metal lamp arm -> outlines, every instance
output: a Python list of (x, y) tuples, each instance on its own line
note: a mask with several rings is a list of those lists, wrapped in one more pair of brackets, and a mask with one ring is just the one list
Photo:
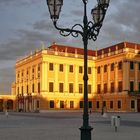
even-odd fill
[(82, 25), (78, 24), (75, 24), (71, 29), (67, 28), (62, 28), (58, 27), (55, 21), (53, 23), (56, 29), (59, 30), (61, 35), (65, 37), (70, 36), (68, 35), (72, 35), (74, 37), (78, 37), (80, 33), (81, 36), (83, 36), (83, 32), (82, 32), (79, 30), (77, 30), (73, 29), (77, 26), (81, 27), (82, 29), (83, 31), (83, 29)]
[(100, 27), (101, 29), (102, 24), (96, 24), (90, 21), (89, 21), (87, 25), (88, 26), (87, 35), (88, 39), (92, 40), (91, 39), (94, 41), (96, 40), (99, 33)]
[(99, 22), (95, 23), (94, 23), (90, 21), (88, 23), (88, 32), (87, 30), (88, 37), (89, 39), (93, 39), (94, 42), (96, 40), (98, 35), (99, 35), (99, 32), (102, 26), (102, 24), (106, 14), (107, 8), (106, 9), (103, 7), (101, 7), (101, 8), (103, 12), (103, 17), (102, 18)]

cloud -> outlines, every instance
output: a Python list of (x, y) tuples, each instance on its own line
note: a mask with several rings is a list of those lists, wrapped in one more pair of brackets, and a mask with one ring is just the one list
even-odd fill
[[(3, 68), (0, 68), (0, 94), (3, 93), (10, 94), (11, 92), (11, 85), (15, 78), (14, 79), (15, 76), (13, 66), (14, 68), (14, 61), (9, 61), (11, 62), (7, 61), (0, 61), (0, 67), (3, 66)], [(1, 65), (4, 63), (5, 63), (5, 66)]]
[[(16, 12), (19, 12), (19, 15), (13, 14), (18, 17), (16, 21), (14, 25), (19, 28), (14, 28), (14, 34), (13, 31), (10, 40), (8, 34), (7, 35), (7, 42), (3, 43), (0, 43), (0, 56), (1, 64), (0, 75), (0, 91), (9, 91), (11, 82), (14, 80), (14, 66), (16, 59), (22, 56), (26, 55), (40, 47), (40, 43), (43, 42), (45, 43), (47, 48), (53, 41), (60, 44), (75, 46), (84, 48), (83, 47), (82, 37), (74, 38), (72, 36), (66, 37), (66, 38), (60, 35), (58, 30), (56, 30), (52, 23), (49, 16), (48, 17), (49, 12), (47, 10), (46, 1), (32, 0), (0, 0), (0, 9), (4, 8), (5, 12), (11, 12), (15, 7), (19, 7)], [(89, 42), (88, 48), (92, 49), (96, 49), (96, 47), (100, 48), (110, 46), (110, 45), (124, 41), (128, 41), (135, 42), (139, 43), (140, 29), (140, 20), (139, 16), (140, 0), (111, 0), (110, 5), (108, 10), (102, 27), (100, 33), (96, 42), (90, 41)], [(60, 18), (57, 24), (61, 27), (70, 27), (77, 23), (82, 23), (83, 17), (83, 6), (82, 2), (76, 2), (73, 0), (69, 1), (65, 1), (60, 14)], [(95, 6), (95, 2), (89, 1), (88, 6), (88, 14), (89, 20), (91, 19), (90, 10)], [(7, 33), (6, 30), (7, 28), (11, 29), (11, 25), (13, 18), (13, 16), (11, 20), (7, 16), (6, 24), (9, 20), (9, 25), (5, 30), (5, 34)], [(1, 63), (5, 63), (5, 59), (8, 62), (4, 65)], [(18, 26), (20, 22), (23, 25)], [(10, 63), (9, 60), (13, 60), (14, 61)], [(5, 13), (4, 19), (6, 19), (6, 15)], [(28, 6), (31, 6), (29, 10)], [(28, 12), (22, 12), (26, 10)], [(6, 87), (3, 85), (8, 85)], [(22, 7), (20, 10), (20, 6)]]
[(33, 29), (37, 30), (46, 31), (46, 30), (49, 31), (53, 31), (54, 30), (54, 26), (52, 25), (52, 21), (50, 21), (52, 20), (48, 21), (45, 19), (38, 21), (33, 24)]
[[(47, 48), (49, 44), (53, 42), (63, 43), (67, 42), (67, 38), (62, 37), (58, 35), (60, 33), (57, 30), (53, 29), (49, 31), (49, 28), (46, 28), (47, 29), (43, 32), (40, 32), (44, 29), (39, 25), (39, 23), (38, 23), (34, 25), (36, 27), (34, 27), (35, 29), (34, 30), (30, 30), (22, 29), (16, 31), (16, 36), (17, 34), (18, 38), (14, 38), (9, 42), (4, 44), (0, 44), (0, 60), (9, 60), (13, 59), (14, 60), (21, 56), (24, 56), (25, 54), (29, 54), (30, 52), (35, 50), (40, 47), (40, 43), (43, 42), (47, 45), (46, 46)], [(40, 22), (41, 25), (43, 23), (41, 22)], [(48, 29), (48, 31), (46, 30)]]
[[(94, 42), (96, 44), (100, 44), (100, 46), (105, 47), (105, 44), (108, 44), (114, 42), (120, 42), (126, 39), (131, 41), (135, 41), (139, 40), (140, 32), (140, 28), (139, 24), (140, 20), (139, 15), (139, 6), (140, 1), (138, 0), (130, 1), (132, 0), (123, 0), (125, 1), (117, 0), (119, 1), (112, 0), (110, 4), (109, 10), (107, 12), (104, 23), (99, 35), (97, 42), (98, 43)], [(11, 59), (15, 59), (20, 56), (24, 55), (32, 50), (35, 50), (42, 41), (46, 43), (46, 45), (50, 44), (50, 43), (55, 41), (59, 43), (68, 44), (75, 46), (83, 44), (82, 43), (81, 38), (77, 38), (69, 37), (65, 38), (59, 35), (59, 31), (56, 30), (51, 22), (53, 22), (49, 19), (48, 21), (46, 17), (43, 19), (38, 20), (31, 25), (29, 29), (17, 29), (16, 33), (14, 38), (11, 38), (9, 42), (4, 44), (0, 44), (0, 59), (7, 60)], [(65, 13), (65, 16), (69, 16), (65, 19), (69, 19), (72, 18), (72, 20), (65, 20), (63, 24), (63, 17), (62, 19), (59, 23), (60, 26), (69, 26), (70, 22), (71, 24), (74, 18), (74, 22), (78, 22), (81, 17), (81, 11), (83, 11), (84, 10), (79, 8), (75, 9), (75, 5), (77, 7), (83, 5), (79, 3), (75, 3), (74, 8), (69, 11), (69, 13)], [(1, 0), (0, 3), (6, 4), (7, 3), (18, 3), (19, 1), (20, 0)], [(36, 0), (25, 1), (27, 0), (23, 1), (20, 1), (20, 4), (22, 4), (22, 2), (33, 3), (38, 3), (38, 1)], [(73, 4), (70, 0), (67, 4)], [(67, 5), (65, 6), (64, 4), (64, 11), (67, 7)], [(73, 5), (70, 6), (73, 7)]]
[(19, 6), (20, 5), (24, 6), (29, 4), (29, 2), (25, 0), (19, 0), (21, 1), (17, 0), (0, 0), (0, 6), (6, 5), (6, 6), (10, 5), (14, 5)]
[(139, 43), (140, 29), (140, 24), (139, 26), (140, 21), (139, 14), (140, 2), (139, 0), (135, 0), (131, 1), (132, 0), (128, 0), (120, 1), (122, 0), (115, 1), (112, 0), (110, 4), (110, 6), (107, 12), (103, 26), (101, 30), (98, 38), (97, 43), (99, 43), (101, 47), (109, 46), (110, 45), (124, 41), (127, 41)]
[(0, 5), (10, 5), (21, 6), (25, 6), (33, 4), (36, 4), (40, 2), (39, 0), (0, 0)]

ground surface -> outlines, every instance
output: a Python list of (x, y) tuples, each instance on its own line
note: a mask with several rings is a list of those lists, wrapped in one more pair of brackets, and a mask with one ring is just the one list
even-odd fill
[[(78, 128), (80, 128), (82, 124), (82, 112), (75, 112), (57, 111), (59, 112), (52, 111), (48, 111), (50, 112), (42, 113), (14, 113), (10, 112), (8, 116), (8, 118), (3, 114), (5, 113), (0, 113), (0, 140), (80, 140), (80, 132)], [(94, 128), (92, 132), (92, 140), (140, 140), (140, 113), (120, 113), (116, 114), (112, 113), (107, 113), (107, 117), (102, 117), (100, 113), (93, 113), (89, 115), (91, 116), (89, 121), (91, 126)], [(111, 126), (111, 117), (112, 115), (116, 115), (121, 117), (121, 126), (119, 127), (117, 132), (115, 132), (114, 127)]]

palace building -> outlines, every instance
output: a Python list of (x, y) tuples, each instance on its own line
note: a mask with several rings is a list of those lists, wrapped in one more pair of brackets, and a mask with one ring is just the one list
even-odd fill
[(0, 97), (0, 112), (4, 111), (5, 110), (10, 110), (8, 111), (13, 110), (17, 109), (16, 108), (16, 96), (9, 95), (7, 94), (6, 96), (5, 92), (3, 95), (1, 92)]
[[(49, 47), (35, 52), (19, 60), (17, 60), (15, 68), (16, 74), (16, 80), (12, 84), (12, 95), (16, 97), (16, 109), (19, 111), (39, 111), (63, 109), (68, 110), (78, 110), (83, 108), (83, 96), (84, 86), (83, 82), (84, 64), (84, 50), (81, 48), (77, 48), (69, 46), (59, 45), (54, 43)], [(124, 112), (140, 112), (140, 44), (131, 43), (127, 42), (123, 42), (103, 49), (97, 50), (88, 50), (88, 87), (89, 109), (93, 111), (100, 112), (104, 107), (109, 112), (113, 112), (117, 111)]]

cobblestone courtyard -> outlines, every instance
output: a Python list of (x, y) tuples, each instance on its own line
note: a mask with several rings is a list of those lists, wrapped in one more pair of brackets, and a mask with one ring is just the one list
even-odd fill
[[(80, 128), (82, 124), (82, 113), (80, 112), (69, 112), (61, 111), (63, 112), (57, 112), (35, 113), (14, 113), (10, 112), (8, 118), (3, 114), (5, 113), (0, 113), (0, 140), (80, 140), (80, 132), (78, 128)], [(92, 113), (90, 116), (90, 125), (94, 128), (92, 132), (92, 140), (103, 140), (101, 139), (108, 140), (139, 140), (140, 138), (140, 114), (138, 113), (117, 113), (119, 114), (108, 113), (106, 118), (103, 118), (100, 113)], [(115, 132), (113, 127), (111, 125), (110, 120), (112, 115), (119, 115), (121, 118), (121, 125), (118, 130), (118, 132)]]

